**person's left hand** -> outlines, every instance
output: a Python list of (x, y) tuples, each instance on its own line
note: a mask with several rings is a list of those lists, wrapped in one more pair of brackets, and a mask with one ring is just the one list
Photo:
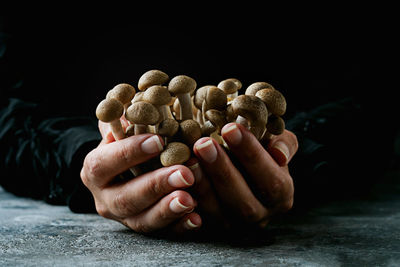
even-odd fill
[(294, 186), (288, 167), (289, 162), (298, 149), (297, 138), (292, 132), (285, 130), (283, 134), (274, 137), (268, 144), (266, 148), (256, 139), (252, 133), (240, 124), (231, 123), (224, 126), (222, 130), (222, 136), (229, 147), (230, 157), (225, 151), (213, 138), (200, 138), (194, 145), (194, 152), (198, 159), (200, 164), (192, 164), (191, 168), (196, 178), (195, 191), (199, 205), (202, 211), (225, 226), (234, 224), (265, 227), (274, 215), (290, 210), (293, 204)]

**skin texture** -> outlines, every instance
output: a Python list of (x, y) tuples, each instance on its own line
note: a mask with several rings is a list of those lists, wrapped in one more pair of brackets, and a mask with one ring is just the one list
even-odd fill
[[(219, 228), (228, 228), (233, 224), (255, 225), (265, 227), (274, 214), (284, 212), (291, 208), (293, 199), (293, 184), (287, 165), (297, 150), (297, 141), (295, 136), (287, 131), (271, 140), (267, 148), (263, 147), (249, 131), (239, 124), (231, 123), (224, 126), (221, 134), (248, 174), (245, 179), (239, 170), (235, 168), (223, 148), (210, 138), (201, 138), (194, 145), (195, 158), (190, 159), (183, 165), (176, 165), (149, 172), (130, 180), (119, 180), (118, 175), (130, 167), (147, 161), (160, 155), (161, 151), (153, 143), (153, 149), (143, 149), (143, 145), (147, 140), (154, 141), (156, 137), (161, 144), (163, 139), (157, 135), (147, 134), (129, 137), (118, 141), (114, 140), (108, 124), (99, 121), (99, 128), (103, 138), (99, 146), (86, 156), (81, 173), (81, 179), (93, 194), (98, 213), (103, 217), (115, 220), (138, 232), (150, 232), (163, 231), (181, 234), (200, 229), (204, 218), (213, 223)], [(129, 124), (122, 118), (123, 128)], [(210, 160), (210, 148), (215, 151)], [(248, 157), (255, 160), (249, 162)]]

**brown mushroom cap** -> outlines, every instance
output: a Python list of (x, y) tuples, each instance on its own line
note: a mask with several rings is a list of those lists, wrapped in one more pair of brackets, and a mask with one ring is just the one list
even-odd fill
[(169, 76), (165, 73), (159, 70), (150, 70), (146, 72), (139, 78), (138, 85), (138, 89), (142, 91), (146, 90), (149, 87), (155, 85), (161, 85), (167, 82), (169, 78)]
[(283, 116), (286, 111), (286, 106), (287, 106), (285, 98), (278, 90), (269, 88), (267, 89), (263, 89), (261, 90), (256, 93), (256, 97), (260, 98), (265, 104), (266, 105), (269, 112), (277, 116)]
[(233, 78), (229, 78), (220, 82), (217, 86), (219, 88), (225, 92), (227, 94), (232, 94), (236, 92), (241, 89), (242, 85), (242, 83), (237, 79)]
[(206, 85), (201, 87), (196, 90), (193, 101), (195, 106), (199, 109), (202, 109), (202, 105), (207, 93), (208, 88), (212, 87), (216, 87), (212, 85)]
[(163, 166), (165, 166), (165, 167), (174, 165), (181, 164), (189, 160), (191, 154), (190, 150), (188, 146), (180, 142), (173, 142), (168, 144), (164, 151), (160, 154), (160, 160)]
[(133, 98), (136, 92), (135, 88), (132, 86), (126, 83), (123, 83), (116, 85), (113, 89), (109, 91), (106, 97), (107, 98), (113, 98), (118, 100), (122, 103), (125, 104), (130, 102)]
[(156, 106), (167, 105), (171, 100), (171, 96), (166, 86), (155, 85), (150, 87), (143, 93), (143, 95), (142, 100), (150, 103)]
[(179, 124), (176, 120), (169, 118), (168, 118), (164, 120), (159, 124), (158, 134), (162, 135), (160, 136), (170, 137), (174, 136), (177, 132), (179, 128)]
[(210, 109), (222, 110), (226, 109), (227, 101), (227, 96), (225, 92), (217, 87), (209, 87), (206, 93), (206, 97), (205, 98), (207, 110)]
[(175, 77), (169, 82), (168, 88), (170, 92), (171, 93), (175, 95), (189, 93), (195, 89), (197, 85), (196, 81), (192, 78), (188, 76), (184, 75), (179, 75)]
[(140, 102), (136, 102), (131, 105), (127, 110), (125, 115), (126, 119), (135, 124), (153, 125), (159, 122), (160, 115), (156, 107), (150, 103), (142, 101)]
[(209, 109), (211, 110), (207, 110), (205, 114), (206, 119), (210, 121), (216, 128), (218, 131), (219, 134), (221, 129), (227, 122), (225, 115), (225, 112), (213, 109)]
[(115, 120), (120, 118), (123, 114), (124, 110), (123, 104), (119, 101), (115, 99), (111, 98), (109, 99), (105, 99), (101, 101), (98, 105), (96, 109), (96, 115), (99, 120), (107, 123)]
[(283, 132), (285, 128), (285, 124), (284, 120), (281, 117), (273, 115), (270, 117), (269, 117), (267, 125), (266, 124), (267, 130), (268, 132), (275, 135), (279, 135)]
[(188, 119), (183, 121), (179, 124), (182, 137), (186, 144), (191, 145), (193, 145), (200, 137), (201, 139), (201, 128), (198, 122), (194, 120), (190, 119)]
[(235, 114), (239, 115), (253, 122), (258, 121), (262, 123), (266, 124), (268, 119), (268, 112), (266, 107), (264, 103), (257, 97), (249, 95), (241, 95), (234, 99), (231, 105)]
[(248, 87), (245, 92), (246, 95), (251, 95), (255, 96), (255, 95), (259, 90), (269, 88), (274, 89), (274, 87), (270, 84), (266, 82), (255, 82)]

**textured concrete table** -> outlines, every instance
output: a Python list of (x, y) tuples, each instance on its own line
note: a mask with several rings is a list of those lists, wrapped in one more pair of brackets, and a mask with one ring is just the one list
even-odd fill
[(216, 266), (385, 266), (400, 266), (400, 172), (388, 174), (392, 178), (386, 181), (390, 186), (379, 185), (367, 198), (343, 202), (330, 203), (311, 210), (305, 214), (270, 226), (268, 240), (261, 240), (255, 244), (234, 244), (222, 241), (176, 241), (140, 235), (128, 230), (118, 223), (104, 219), (96, 215), (72, 214), (67, 207), (50, 206), (42, 202), (16, 197), (0, 189), (0, 266), (74, 266)]

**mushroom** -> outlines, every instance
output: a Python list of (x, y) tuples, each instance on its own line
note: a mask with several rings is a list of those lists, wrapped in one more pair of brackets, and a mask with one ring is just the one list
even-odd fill
[(261, 138), (266, 128), (266, 124), (268, 120), (268, 112), (266, 107), (264, 103), (257, 97), (249, 95), (240, 95), (232, 101), (232, 108), (235, 114), (242, 117), (246, 119), (246, 120), (249, 125), (250, 131), (254, 134), (257, 139)]
[(147, 132), (147, 125), (153, 125), (159, 122), (160, 115), (156, 107), (150, 103), (142, 101), (138, 102), (134, 102), (127, 110), (125, 115), (127, 120), (136, 125), (135, 126), (135, 135), (145, 133)]
[(270, 88), (266, 89), (263, 89), (258, 91), (255, 95), (257, 97), (261, 99), (265, 104), (270, 114), (273, 114), (277, 116), (283, 116), (286, 111), (286, 106), (287, 106), (285, 98), (278, 90)]
[[(215, 127), (214, 128), (215, 130), (208, 134), (213, 138), (220, 144), (224, 144), (224, 141), (220, 134), (221, 134), (221, 130), (223, 126), (227, 123), (225, 112), (213, 109), (211, 109), (206, 111), (205, 116), (208, 121), (205, 123), (203, 127), (210, 124)], [(206, 126), (207, 130), (211, 130), (212, 128), (213, 127)], [(205, 133), (205, 130), (201, 131)]]
[(283, 132), (285, 128), (285, 124), (284, 120), (280, 117), (275, 115), (271, 115), (268, 119), (267, 126), (266, 124), (267, 131), (271, 134), (275, 135), (279, 135)]
[(186, 144), (179, 142), (173, 142), (168, 144), (164, 151), (160, 154), (160, 160), (162, 165), (166, 167), (174, 165), (181, 164), (189, 160), (191, 153), (189, 148)]
[(238, 96), (238, 92), (241, 88), (242, 87), (242, 83), (237, 79), (233, 78), (229, 78), (220, 82), (217, 86), (219, 88), (223, 90), (226, 94), (228, 103), (229, 103), (235, 98)]
[(201, 138), (201, 134), (202, 135), (200, 126), (198, 122), (192, 119), (188, 119), (183, 121), (179, 124), (180, 129), (180, 133), (182, 137), (186, 144), (190, 145), (190, 146), (194, 144), (197, 140)]
[(166, 144), (168, 143), (168, 139), (172, 137), (178, 132), (179, 128), (179, 124), (176, 120), (169, 118), (168, 118), (164, 120), (159, 124), (158, 133), (159, 134), (164, 137), (164, 143)]
[(123, 114), (124, 110), (123, 104), (119, 101), (113, 98), (105, 99), (101, 101), (98, 105), (96, 109), (96, 115), (99, 120), (110, 124), (111, 130), (115, 140), (120, 140), (126, 137), (125, 136), (120, 120), (120, 119)]
[(189, 119), (193, 119), (192, 108), (190, 93), (195, 89), (197, 85), (195, 80), (185, 75), (180, 75), (175, 77), (169, 82), (168, 89), (172, 94), (178, 97), (180, 105), (180, 109), (181, 119), (184, 120)]
[(116, 85), (113, 89), (108, 92), (106, 98), (113, 98), (119, 100), (124, 106), (126, 110), (131, 103), (131, 101), (135, 95), (136, 91), (134, 87), (129, 84), (125, 83), (121, 83), (121, 84)]
[(266, 82), (255, 82), (248, 87), (245, 92), (246, 95), (252, 95), (254, 96), (259, 90), (269, 88), (274, 89), (274, 87), (270, 84)]
[(203, 109), (204, 115), (207, 110), (212, 109), (221, 110), (225, 110), (227, 105), (227, 96), (225, 92), (217, 87), (209, 87), (207, 90), (205, 98), (205, 109), (204, 111)]
[(169, 92), (167, 87), (165, 86), (154, 85), (154, 86), (149, 87), (143, 94), (142, 100), (152, 104), (157, 108), (161, 116), (160, 117), (160, 121), (165, 120), (163, 119), (171, 118), (172, 116), (170, 109), (168, 105), (169, 104), (171, 100), (171, 96)]
[(150, 70), (146, 72), (139, 78), (138, 85), (138, 89), (142, 91), (144, 91), (149, 87), (155, 85), (161, 85), (167, 82), (169, 78), (169, 76), (165, 73), (159, 70)]
[(198, 115), (196, 119), (198, 121), (200, 125), (203, 125), (205, 120), (203, 112), (204, 106), (205, 108), (205, 99), (207, 92), (207, 90), (211, 87), (216, 87), (213, 85), (205, 85), (207, 86), (203, 86), (197, 89), (194, 95), (193, 102), (200, 112), (198, 112)]

